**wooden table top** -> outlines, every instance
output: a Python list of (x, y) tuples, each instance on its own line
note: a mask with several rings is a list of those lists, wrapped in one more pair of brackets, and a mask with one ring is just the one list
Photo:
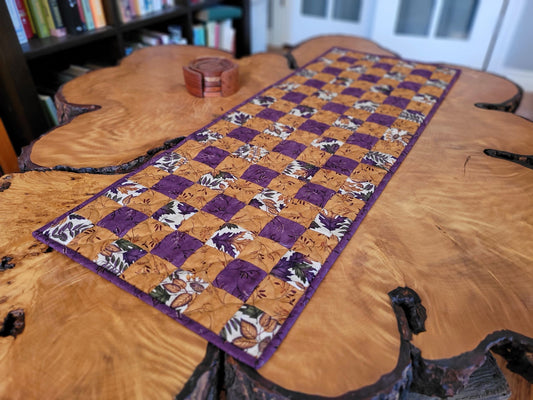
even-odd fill
[[(517, 164), (485, 156), (482, 150), (489, 148), (524, 154), (533, 154), (533, 123), (516, 115), (475, 107), (478, 102), (498, 104), (514, 97), (518, 91), (513, 83), (490, 74), (466, 68), (412, 150), (339, 258), (274, 356), (252, 377), (255, 385), (285, 398), (290, 391), (334, 397), (353, 391), (352, 398), (368, 398), (402, 380), (401, 375), (418, 348), (425, 360), (446, 359), (471, 351), (453, 366), (463, 372), (453, 379), (463, 383), (484, 362), (488, 348), (497, 342), (515, 342), (523, 355), (533, 351), (533, 309), (533, 211), (533, 171)], [(16, 338), (5, 321), (0, 342), (0, 398), (170, 398), (181, 392), (206, 354), (207, 342), (166, 316), (31, 237), (31, 232), (114, 182), (121, 176), (53, 171), (32, 171), (0, 177), (0, 288), (0, 317), (16, 309), (25, 312), (25, 328)], [(25, 155), (27, 166), (42, 169), (64, 166), (74, 169), (122, 171), (152, 149), (164, 146), (165, 142), (192, 132), (291, 72), (284, 56), (261, 53), (239, 60), (240, 90), (228, 98), (199, 99), (186, 94), (180, 67), (198, 56), (222, 56), (221, 51), (192, 47), (170, 46), (143, 49), (124, 59), (118, 67), (93, 72), (65, 84), (60, 94), (66, 114), (97, 106), (37, 140)], [(427, 310), (426, 332), (411, 337), (398, 331), (398, 316), (387, 293), (398, 287), (409, 287), (418, 294)], [(373, 43), (360, 38), (331, 36), (305, 42), (292, 51), (292, 58), (301, 66), (334, 45), (376, 54), (392, 54)], [(516, 391), (531, 397), (531, 385), (519, 377)], [(195, 387), (210, 386), (198, 378)], [(484, 341), (491, 332), (505, 331)], [(396, 201), (407, 196), (411, 201)]]

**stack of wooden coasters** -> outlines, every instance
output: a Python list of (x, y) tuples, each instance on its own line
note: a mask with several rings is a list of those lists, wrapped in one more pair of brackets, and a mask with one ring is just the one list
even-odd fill
[(183, 67), (184, 78), (186, 87), (189, 93), (197, 97), (224, 97), (229, 96), (238, 91), (238, 65), (230, 60), (225, 58), (213, 57), (203, 57), (195, 60), (188, 65)]

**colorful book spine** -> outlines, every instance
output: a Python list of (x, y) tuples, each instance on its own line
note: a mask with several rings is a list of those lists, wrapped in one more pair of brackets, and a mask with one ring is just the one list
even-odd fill
[(66, 30), (61, 27), (56, 26), (53, 19), (51, 10), (47, 0), (40, 0), (41, 7), (45, 21), (49, 29), (51, 35), (58, 37), (66, 35)]
[(24, 6), (26, 10), (26, 13), (28, 17), (31, 27), (32, 32), (34, 37), (37, 31), (34, 25), (33, 19), (31, 15), (30, 10), (28, 3), (28, 0), (23, 0)]
[(134, 15), (134, 10), (132, 9), (130, 5), (129, 0), (116, 0), (119, 7), (122, 23), (126, 23), (132, 20), (135, 14)]
[(95, 28), (94, 20), (92, 14), (89, 0), (83, 0), (81, 1), (82, 7), (82, 12), (84, 16), (86, 25), (87, 26), (87, 30), (94, 30)]
[(58, 32), (53, 36), (64, 36), (66, 33), (66, 29), (63, 22), (60, 12), (57, 0), (47, 0), (55, 28)]
[(29, 13), (25, 5), (23, 0), (15, 0), (15, 2), (25, 34), (27, 39), (31, 39), (34, 35), (31, 25), (31, 19), (29, 15)]
[(6, 4), (18, 39), (20, 44), (26, 43), (28, 40), (26, 36), (22, 22), (20, 16), (18, 12), (17, 7), (15, 0), (7, 0)]
[(90, 4), (91, 10), (94, 20), (94, 24), (96, 28), (100, 28), (105, 26), (107, 25), (105, 15), (103, 8), (102, 0), (90, 0)]
[(80, 11), (78, 5), (76, 1), (66, 0), (58, 0), (58, 4), (61, 16), (66, 29), (69, 34), (75, 34), (83, 32), (86, 30), (86, 26), (82, 21)]
[(50, 31), (47, 24), (42, 10), (41, 5), (39, 0), (28, 0), (29, 9), (36, 31), (38, 38), (45, 38), (50, 36)]

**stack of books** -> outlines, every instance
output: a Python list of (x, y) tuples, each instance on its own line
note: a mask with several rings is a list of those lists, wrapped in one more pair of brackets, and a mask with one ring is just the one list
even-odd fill
[(175, 0), (116, 0), (119, 7), (122, 21), (124, 23), (131, 21), (137, 17), (146, 15), (151, 13), (160, 11), (166, 8), (175, 6)]
[(70, 34), (75, 34), (96, 29), (107, 25), (103, 7), (102, 0), (6, 0), (9, 12), (20, 43), (26, 43), (30, 39), (34, 37), (45, 38), (51, 36), (61, 37)]
[(220, 5), (200, 11), (196, 14), (196, 19), (201, 22), (193, 26), (193, 45), (206, 46), (223, 50), (233, 53), (235, 53), (235, 36), (236, 32), (233, 26), (233, 20), (238, 19), (242, 17), (242, 12), (241, 8), (234, 6), (228, 6)]

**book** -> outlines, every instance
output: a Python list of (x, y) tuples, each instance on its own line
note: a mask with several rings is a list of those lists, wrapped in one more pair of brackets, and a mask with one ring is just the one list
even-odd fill
[(94, 20), (92, 14), (89, 0), (81, 0), (82, 7), (81, 11), (83, 14), (85, 21), (86, 26), (88, 31), (90, 30), (94, 30), (95, 28)]
[(197, 24), (193, 26), (193, 45), (201, 46), (205, 46), (206, 45), (205, 32), (205, 28), (203, 24)]
[(106, 19), (103, 7), (102, 0), (89, 0), (92, 14), (93, 16), (95, 28), (99, 28), (103, 27), (107, 25)]
[(15, 0), (7, 0), (6, 3), (16, 34), (20, 44), (27, 43), (28, 39), (25, 32), (17, 7)]
[(58, 27), (55, 25), (51, 10), (49, 5), (48, 0), (40, 0), (41, 7), (45, 21), (49, 29), (51, 36), (61, 37), (66, 35), (66, 29), (63, 29), (63, 27)]
[(58, 30), (54, 33), (50, 32), (54, 36), (66, 36), (66, 29), (62, 20), (57, 0), (48, 0), (49, 11), (50, 10), (54, 25), (53, 29)]
[(116, 0), (120, 11), (121, 21), (124, 23), (130, 22), (133, 18), (135, 16), (134, 12), (131, 7), (129, 0)]
[(158, 44), (166, 45), (171, 43), (170, 40), (171, 39), (170, 34), (169, 34), (162, 32), (151, 30), (146, 29), (142, 29), (140, 32), (141, 35), (152, 37), (157, 39), (158, 41), (157, 45)]
[(31, 16), (30, 9), (28, 4), (28, 0), (23, 0), (24, 6), (26, 10), (26, 14), (27, 14), (31, 27), (32, 32), (34, 37), (36, 34), (36, 28), (35, 28), (33, 20)]
[(37, 35), (40, 38), (45, 38), (50, 36), (50, 31), (44, 17), (40, 2), (39, 0), (28, 0), (29, 10), (30, 10), (30, 14), (33, 20)]
[(177, 25), (169, 25), (167, 29), (168, 29), (170, 36), (170, 42), (173, 44), (179, 44), (186, 45), (188, 44), (187, 39), (182, 36), (182, 30), (181, 26)]
[(214, 21), (208, 21), (206, 24), (206, 42), (208, 47), (217, 48), (219, 47), (218, 38), (216, 34), (216, 31), (218, 23)]
[(74, 34), (81, 33), (86, 31), (86, 25), (82, 22), (80, 12), (77, 1), (67, 0), (57, 0), (61, 16), (66, 29), (68, 34)]
[(57, 109), (52, 99), (51, 96), (44, 94), (38, 94), (39, 100), (43, 109), (45, 112), (46, 118), (51, 126), (58, 126)]
[(238, 19), (242, 17), (242, 9), (236, 6), (221, 5), (207, 8), (196, 13), (196, 19), (204, 22), (211, 21), (222, 21), (228, 19)]
[(220, 27), (219, 48), (232, 53), (235, 53), (235, 44), (234, 46), (236, 32), (232, 25), (232, 21), (230, 18), (220, 22)]
[(31, 39), (34, 35), (34, 33), (31, 26), (31, 19), (29, 15), (29, 12), (26, 7), (23, 0), (15, 0), (15, 2), (20, 19), (27, 39)]

